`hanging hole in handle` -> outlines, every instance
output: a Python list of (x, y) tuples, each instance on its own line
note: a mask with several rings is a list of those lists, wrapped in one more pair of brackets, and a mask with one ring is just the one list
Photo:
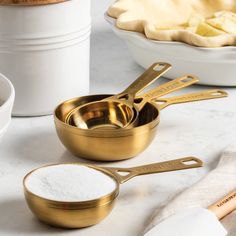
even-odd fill
[(156, 104), (160, 106), (166, 104), (167, 102), (167, 100), (154, 100)]
[(117, 170), (116, 173), (117, 173), (123, 177), (129, 176), (128, 175), (132, 172), (130, 171), (125, 171)]
[(135, 104), (140, 104), (143, 100), (143, 98), (135, 98), (135, 101), (134, 99)]
[(213, 96), (226, 95), (228, 95), (223, 91), (214, 91), (210, 94)]
[(166, 67), (166, 64), (162, 64), (160, 63), (154, 67), (153, 70), (158, 71), (156, 72), (161, 71)]
[(191, 75), (187, 75), (181, 79), (181, 82), (186, 83), (191, 81), (196, 78), (197, 77), (195, 77)]
[(189, 166), (199, 163), (195, 160), (185, 160), (181, 162), (183, 163), (183, 164), (187, 166)]
[(117, 97), (119, 98), (117, 99), (122, 100), (128, 100), (129, 99), (129, 95), (127, 94), (125, 94)]

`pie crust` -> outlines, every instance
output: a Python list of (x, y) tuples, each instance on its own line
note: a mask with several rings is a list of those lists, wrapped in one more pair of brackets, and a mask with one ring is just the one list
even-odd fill
[(229, 33), (225, 33), (215, 36), (203, 36), (186, 29), (185, 25), (189, 18), (194, 14), (198, 14), (205, 18), (209, 18), (213, 16), (215, 12), (226, 11), (236, 12), (236, 0), (156, 0), (119, 0), (110, 6), (107, 12), (109, 16), (116, 18), (116, 25), (119, 29), (144, 33), (148, 39), (163, 41), (175, 41), (184, 42), (188, 44), (203, 47), (220, 47), (229, 45), (236, 46), (236, 34)]

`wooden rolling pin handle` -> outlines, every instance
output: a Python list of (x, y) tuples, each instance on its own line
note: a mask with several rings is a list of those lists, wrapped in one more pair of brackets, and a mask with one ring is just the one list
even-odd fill
[(208, 207), (208, 211), (209, 210), (215, 214), (219, 220), (221, 219), (235, 210), (236, 210), (236, 190), (235, 190), (217, 202)]

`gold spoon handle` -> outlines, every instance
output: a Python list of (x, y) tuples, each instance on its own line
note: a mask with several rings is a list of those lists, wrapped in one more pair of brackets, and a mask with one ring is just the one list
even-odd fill
[(198, 82), (199, 80), (196, 76), (192, 75), (185, 75), (181, 77), (161, 85), (147, 92), (148, 93), (143, 94), (136, 99), (134, 100), (139, 102), (140, 103), (135, 103), (136, 106), (139, 111), (144, 107), (147, 102), (150, 102), (160, 97), (170, 93), (189, 86), (193, 84)]
[(208, 210), (212, 211), (217, 217), (219, 220), (221, 219), (232, 212), (236, 209), (236, 190), (234, 190), (234, 191), (224, 197), (215, 203), (208, 207)]
[[(136, 176), (149, 174), (166, 172), (195, 168), (201, 167), (203, 166), (203, 162), (199, 159), (195, 157), (184, 157), (186, 158), (176, 159), (174, 160), (157, 163), (130, 168), (110, 168), (106, 167), (103, 169), (106, 169), (114, 175), (120, 183), (123, 183)], [(126, 175), (122, 175), (125, 173), (126, 173)]]
[(220, 90), (207, 90), (209, 91), (204, 91), (200, 92), (187, 94), (179, 96), (177, 96), (169, 98), (160, 98), (155, 101), (159, 104), (159, 108), (162, 109), (163, 109), (170, 105), (176, 104), (189, 102), (200, 101), (204, 100), (220, 98), (227, 97), (228, 95), (226, 91)]
[(115, 95), (111, 97), (112, 99), (116, 98), (117, 99), (125, 98), (131, 103), (133, 103), (134, 98), (136, 94), (140, 92), (149, 85), (153, 82), (159, 78), (166, 72), (171, 68), (171, 65), (167, 63), (161, 62), (157, 63), (155, 63), (151, 66), (140, 76), (127, 88), (122, 92), (119, 94)]

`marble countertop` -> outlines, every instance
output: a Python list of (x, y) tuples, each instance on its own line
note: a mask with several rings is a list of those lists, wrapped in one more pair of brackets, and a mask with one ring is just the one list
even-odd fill
[[(200, 169), (187, 170), (179, 172), (166, 173), (134, 178), (121, 186), (120, 193), (113, 211), (104, 221), (95, 226), (79, 230), (64, 230), (50, 227), (39, 222), (33, 216), (27, 207), (23, 196), (22, 179), (26, 173), (35, 168), (50, 163), (74, 161), (85, 161), (75, 157), (64, 148), (58, 139), (55, 131), (52, 116), (29, 118), (14, 118), (10, 127), (0, 146), (0, 235), (60, 235), (71, 236), (75, 235), (86, 236), (108, 235), (119, 236), (135, 236), (139, 234), (147, 223), (154, 210), (163, 207), (179, 192), (196, 182), (217, 164), (220, 154), (225, 147), (236, 140), (236, 109), (235, 105), (236, 97), (236, 89), (226, 88), (230, 95), (229, 98), (188, 104), (177, 105), (163, 110), (157, 136), (150, 147), (140, 155), (127, 161), (111, 163), (101, 163), (101, 165), (126, 167), (152, 163), (187, 156), (196, 156), (205, 161), (205, 167)], [(91, 93), (111, 93), (120, 91), (143, 71), (131, 58), (125, 44), (116, 37), (103, 19), (103, 14), (111, 0), (92, 1), (93, 29), (91, 43)], [(208, 88), (204, 86), (193, 86), (185, 91), (195, 91)], [(165, 82), (162, 78), (158, 83)]]

